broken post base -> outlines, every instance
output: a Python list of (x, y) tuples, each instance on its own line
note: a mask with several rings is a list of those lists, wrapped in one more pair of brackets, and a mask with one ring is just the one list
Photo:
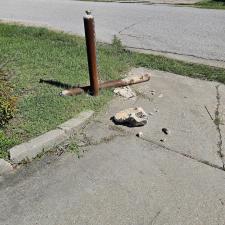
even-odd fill
[[(150, 80), (150, 74), (147, 74), (143, 75), (136, 75), (131, 77), (127, 77), (123, 79), (119, 80), (108, 81), (104, 82), (99, 85), (99, 89), (104, 89), (109, 88), (126, 86), (134, 84), (136, 84), (148, 81)], [(83, 93), (87, 93), (89, 92), (91, 87), (89, 86), (82, 86), (84, 87), (79, 87), (63, 90), (60, 95), (65, 96), (71, 96), (78, 95)]]

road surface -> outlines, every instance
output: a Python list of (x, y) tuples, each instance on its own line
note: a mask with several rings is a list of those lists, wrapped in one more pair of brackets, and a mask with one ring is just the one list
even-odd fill
[(84, 36), (82, 17), (86, 9), (91, 9), (96, 20), (96, 25), (97, 39), (106, 42), (111, 42), (114, 35), (117, 35), (122, 41), (125, 46), (144, 51), (156, 53), (165, 54), (171, 57), (221, 66), (225, 67), (225, 10), (211, 10), (163, 5), (130, 4), (112, 3), (105, 3), (85, 2), (69, 0), (0, 0), (0, 19), (27, 22), (34, 24), (47, 26)]

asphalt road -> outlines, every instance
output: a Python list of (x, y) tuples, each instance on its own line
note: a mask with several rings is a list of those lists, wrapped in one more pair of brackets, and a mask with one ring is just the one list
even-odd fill
[[(74, 154), (68, 152), (62, 155), (53, 153), (23, 166), (14, 174), (5, 178), (0, 185), (0, 225), (160, 225), (224, 225), (225, 217), (225, 172), (223, 168), (224, 162), (224, 142), (225, 126), (221, 124), (218, 130), (205, 108), (206, 105), (213, 118), (219, 111), (219, 117), (224, 122), (225, 114), (225, 86), (215, 82), (209, 82), (157, 71), (151, 71), (151, 81), (131, 87), (139, 93), (136, 99), (130, 99), (116, 98), (108, 105), (107, 109), (99, 114), (80, 130), (74, 138), (80, 147), (80, 159)], [(123, 108), (142, 106), (147, 113), (152, 112), (147, 123), (144, 127), (131, 128), (115, 125), (109, 118)], [(139, 69), (132, 72), (136, 74), (146, 73), (148, 71)], [(166, 136), (162, 131), (163, 126), (171, 131)], [(139, 131), (143, 131), (143, 137), (139, 138), (135, 136)], [(155, 89), (155, 96), (150, 92)], [(164, 142), (159, 141), (164, 138)]]
[(104, 3), (84, 2), (68, 0), (0, 0), (0, 18), (6, 20), (13, 20), (27, 22), (39, 25), (43, 25), (52, 27), (84, 36), (82, 17), (86, 9), (91, 9), (96, 19), (96, 25), (97, 39), (106, 42), (111, 42), (113, 35), (120, 37), (124, 45), (134, 48), (156, 52), (160, 52), (169, 56), (183, 59), (184, 58), (205, 62), (213, 62), (225, 66), (225, 11), (221, 10), (209, 10), (184, 7), (177, 7), (165, 5), (122, 4), (118, 3)]

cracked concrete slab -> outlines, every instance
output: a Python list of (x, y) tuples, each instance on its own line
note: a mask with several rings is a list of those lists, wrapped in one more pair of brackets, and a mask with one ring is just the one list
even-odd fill
[[(222, 167), (222, 160), (218, 153), (218, 132), (214, 120), (216, 115), (224, 118), (225, 87), (221, 84), (193, 79), (173, 74), (156, 71), (150, 71), (152, 76), (149, 82), (131, 86), (138, 94), (136, 101), (119, 97), (115, 98), (108, 106), (77, 134), (74, 138), (82, 140), (85, 145), (79, 149), (85, 153), (79, 159), (73, 154), (68, 152), (58, 157), (53, 153), (43, 157), (42, 160), (35, 160), (32, 164), (20, 168), (17, 173), (6, 176), (4, 182), (0, 184), (0, 225), (52, 225), (59, 224), (70, 225), (74, 224), (79, 225), (116, 225), (139, 224), (170, 225), (178, 224), (187, 225), (224, 225), (225, 217), (225, 195), (224, 191), (225, 179), (225, 172)], [(140, 105), (151, 114), (147, 125), (140, 128), (128, 128), (112, 124), (110, 117), (117, 111), (127, 107)], [(161, 131), (162, 127), (168, 128), (171, 132), (167, 136)], [(146, 73), (145, 69), (140, 68), (132, 71), (132, 73)], [(144, 138), (136, 138), (136, 132), (143, 131)], [(221, 122), (220, 126), (222, 139), (224, 139), (224, 126)], [(160, 143), (160, 138), (166, 138), (166, 142)], [(220, 97), (220, 103), (218, 108), (218, 93)]]
[[(219, 83), (200, 80), (181, 76), (169, 73), (157, 71), (150, 71), (151, 75), (152, 74), (150, 81), (142, 84), (131, 86), (137, 93), (137, 97), (136, 101), (117, 98), (110, 104), (108, 109), (101, 117), (103, 122), (111, 126), (114, 123), (108, 119), (119, 111), (129, 107), (141, 106), (147, 113), (150, 113), (148, 124), (144, 127), (132, 129), (120, 126), (127, 131), (131, 131), (135, 134), (141, 131), (146, 139), (165, 145), (168, 148), (187, 156), (222, 169), (223, 167), (223, 161), (221, 158), (219, 142), (220, 138), (224, 139), (224, 125), (220, 124), (221, 130), (221, 137), (214, 122), (217, 105), (217, 91), (216, 87)], [(144, 73), (149, 71), (144, 69), (134, 69), (131, 73)], [(167, 128), (171, 131), (169, 135), (165, 135), (162, 131), (162, 128)], [(220, 84), (220, 90), (224, 89), (224, 85)], [(221, 99), (221, 106), (225, 103)], [(162, 143), (161, 139), (167, 139)], [(154, 89), (154, 95), (151, 94)]]
[(128, 137), (117, 137), (109, 143), (102, 143), (98, 145), (86, 147), (89, 151), (79, 160), (71, 154), (67, 153), (57, 160), (36, 161), (36, 163), (25, 167), (21, 172), (5, 181), (0, 190), (0, 225), (32, 225), (36, 224), (49, 225), (61, 224), (68, 225), (76, 224), (99, 225), (125, 225), (129, 224), (138, 225), (142, 224), (169, 225), (179, 224), (186, 225), (223, 225), (225, 217), (225, 212), (224, 208), (225, 200), (224, 188), (225, 182), (225, 172), (183, 157), (177, 154), (165, 152), (160, 148), (139, 139), (132, 135)]

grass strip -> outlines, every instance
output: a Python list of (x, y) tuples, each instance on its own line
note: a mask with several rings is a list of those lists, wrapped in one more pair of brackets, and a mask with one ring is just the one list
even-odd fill
[(212, 9), (220, 9), (224, 10), (225, 8), (225, 0), (205, 0), (201, 1), (193, 5), (195, 7), (201, 8)]
[[(10, 81), (14, 88), (14, 94), (17, 98), (17, 111), (15, 117), (4, 127), (0, 128), (0, 157), (8, 158), (7, 149), (15, 145), (55, 128), (59, 124), (74, 116), (84, 110), (91, 109), (97, 111), (101, 109), (111, 98), (113, 94), (110, 90), (101, 91), (100, 96), (94, 98), (85, 94), (73, 97), (61, 97), (58, 95), (61, 89), (57, 87), (39, 83), (39, 79), (50, 79), (59, 81), (66, 84), (75, 85), (79, 84), (81, 85), (88, 84), (88, 73), (85, 42), (83, 38), (59, 32), (51, 31), (45, 28), (29, 27), (6, 24), (0, 24), (0, 62), (8, 61), (4, 69), (11, 77)], [(119, 40), (114, 38), (112, 45), (99, 43), (97, 47), (98, 63), (99, 74), (102, 80), (118, 79), (131, 67), (145, 67), (151, 69), (161, 70), (192, 77), (218, 81), (225, 84), (225, 70), (223, 69), (202, 65), (184, 62), (167, 58), (162, 56), (148, 55), (124, 50)]]

